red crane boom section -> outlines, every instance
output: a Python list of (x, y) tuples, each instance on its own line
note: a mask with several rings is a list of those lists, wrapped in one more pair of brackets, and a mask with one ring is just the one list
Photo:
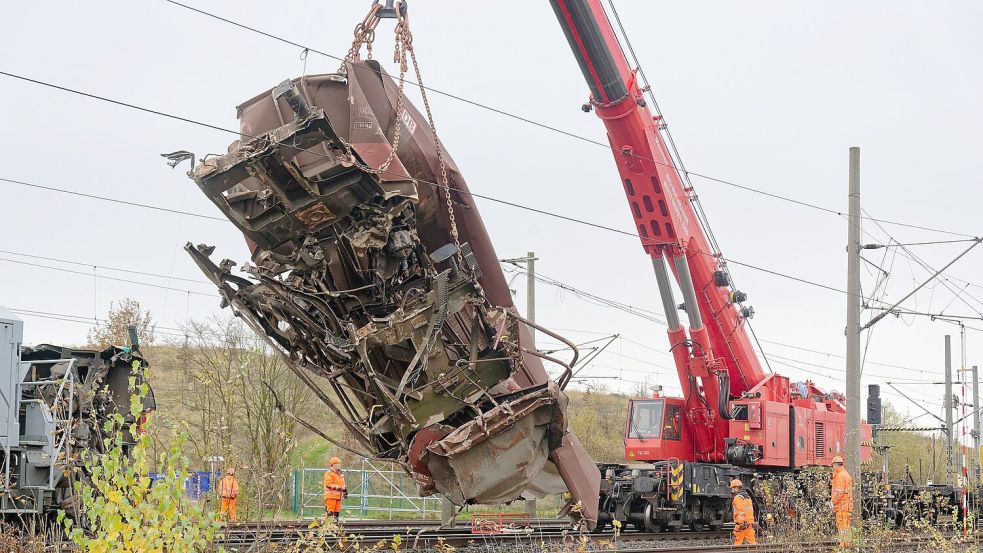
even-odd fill
[[(774, 404), (760, 408), (789, 416), (789, 406), (833, 414), (837, 425), (843, 411), (842, 402), (810, 386), (791, 387), (787, 378), (764, 373), (745, 328), (742, 293), (735, 291), (719, 254), (714, 250), (695, 208), (696, 195), (674, 163), (664, 134), (665, 124), (647, 106), (635, 71), (631, 70), (600, 0), (549, 0), (591, 90), (590, 106), (604, 122), (634, 223), (645, 252), (652, 258), (669, 327), (668, 334), (682, 391), (686, 432), (679, 445), (641, 447), (638, 457), (672, 455), (696, 460), (725, 461), (728, 441), (733, 452), (735, 437), (748, 443), (789, 442), (787, 427), (782, 438), (774, 440), (755, 434), (755, 421), (733, 420), (730, 401), (750, 398)], [(689, 321), (688, 331), (680, 323), (665, 267), (667, 262), (682, 292)], [(793, 463), (806, 453), (786, 449), (776, 453), (776, 464)], [(636, 432), (642, 445), (647, 442), (631, 420), (627, 428), (629, 442)], [(750, 462), (769, 461), (769, 450), (762, 445), (759, 460), (749, 453)], [(735, 410), (755, 413), (758, 407), (733, 406)], [(678, 422), (665, 420), (666, 430)]]
[(693, 190), (686, 187), (677, 170), (661, 133), (661, 120), (653, 115), (646, 105), (635, 74), (630, 69), (599, 1), (580, 2), (557, 0), (553, 3), (567, 24), (563, 29), (567, 32), (593, 92), (592, 104), (605, 125), (637, 231), (646, 252), (653, 258), (665, 257), (676, 274), (675, 257), (685, 252), (709, 342), (699, 344), (711, 349), (724, 363), (731, 377), (733, 393), (738, 395), (760, 383), (765, 376), (742, 324), (741, 315), (731, 300), (729, 287), (716, 287), (714, 274), (721, 269), (718, 257), (709, 245), (692, 204)]

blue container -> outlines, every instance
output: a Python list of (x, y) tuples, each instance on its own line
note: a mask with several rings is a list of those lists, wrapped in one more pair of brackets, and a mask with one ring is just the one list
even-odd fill
[(205, 493), (210, 491), (211, 489), (212, 476), (210, 472), (206, 471), (198, 471), (197, 473), (199, 481), (199, 489), (201, 493)]
[(185, 482), (185, 493), (187, 498), (194, 500), (198, 500), (211, 489), (211, 474), (207, 471), (190, 472)]
[(185, 481), (185, 493), (186, 497), (193, 500), (198, 500), (201, 494), (199, 477), (197, 473), (191, 471)]

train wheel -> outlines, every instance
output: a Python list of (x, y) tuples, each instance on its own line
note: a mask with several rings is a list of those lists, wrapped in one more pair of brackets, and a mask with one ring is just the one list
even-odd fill
[(646, 506), (644, 513), (643, 524), (645, 531), (653, 533), (662, 532), (662, 525), (655, 521), (652, 517), (652, 513), (653, 509), (651, 504)]

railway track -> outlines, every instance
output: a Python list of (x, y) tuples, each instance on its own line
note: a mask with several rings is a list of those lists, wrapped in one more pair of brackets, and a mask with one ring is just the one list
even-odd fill
[[(532, 543), (565, 541), (576, 542), (581, 539), (581, 533), (571, 527), (569, 521), (553, 519), (534, 519), (530, 526), (507, 529), (498, 534), (473, 534), (469, 526), (462, 525), (450, 528), (441, 528), (438, 520), (379, 521), (369, 520), (343, 521), (338, 532), (322, 532), (318, 526), (311, 527), (310, 521), (255, 522), (226, 525), (218, 542), (226, 547), (244, 550), (254, 549), (257, 544), (281, 544), (312, 537), (323, 539), (325, 545), (335, 545), (342, 542), (360, 542), (366, 546), (382, 541), (390, 543), (397, 539), (403, 549), (425, 549), (441, 544), (459, 547), (492, 545), (497, 548)], [(714, 531), (683, 531), (672, 533), (627, 532), (616, 535), (612, 533), (584, 534), (592, 543), (616, 544), (651, 541), (668, 542), (690, 542), (698, 540), (728, 540), (731, 534), (728, 530)]]
[[(229, 550), (241, 552), (258, 551), (264, 546), (290, 544), (302, 539), (316, 539), (324, 547), (359, 543), (365, 548), (384, 541), (383, 549), (436, 551), (444, 546), (467, 550), (471, 548), (500, 551), (526, 551), (543, 543), (568, 543), (573, 550), (579, 548), (582, 535), (570, 527), (569, 522), (555, 519), (534, 519), (530, 526), (492, 535), (473, 534), (468, 526), (441, 529), (439, 520), (378, 521), (374, 520), (343, 521), (340, 531), (321, 534), (318, 526), (311, 527), (310, 521), (257, 522), (229, 524), (217, 542)], [(769, 553), (827, 553), (836, 549), (837, 543), (830, 540), (765, 543), (754, 546), (734, 546), (730, 544), (731, 530), (654, 533), (638, 532), (586, 534), (586, 549), (601, 551), (617, 550), (621, 553), (691, 553), (736, 551)], [(873, 548), (879, 551), (934, 551), (933, 536), (909, 535), (879, 539)], [(981, 536), (967, 540), (952, 538), (953, 551), (961, 551), (960, 544), (979, 543)]]
[[(831, 540), (821, 541), (787, 542), (766, 543), (751, 546), (747, 545), (719, 545), (697, 546), (628, 548), (618, 548), (619, 553), (692, 553), (733, 551), (767, 553), (829, 553), (837, 550), (839, 542)], [(845, 549), (848, 551), (873, 551), (884, 552), (935, 551), (939, 550), (936, 538), (929, 536), (906, 536), (881, 540), (862, 548)], [(980, 542), (980, 538), (965, 540), (957, 537), (947, 544), (946, 551), (975, 551)]]

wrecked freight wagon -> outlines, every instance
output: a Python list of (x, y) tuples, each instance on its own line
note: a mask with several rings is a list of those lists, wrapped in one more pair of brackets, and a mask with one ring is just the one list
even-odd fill
[[(238, 106), (241, 136), (223, 156), (205, 158), (190, 174), (201, 189), (245, 235), (253, 260), (234, 273), (234, 261), (210, 261), (211, 247), (187, 245), (188, 253), (219, 289), (224, 302), (285, 357), (308, 384), (316, 388), (315, 373), (331, 391), (318, 394), (346, 426), (367, 454), (397, 461), (414, 477), (421, 494), (440, 493), (458, 504), (497, 503), (571, 491), (567, 509), (594, 523), (600, 475), (574, 434), (567, 431), (565, 387), (573, 364), (537, 352), (528, 327), (534, 327), (576, 349), (566, 340), (519, 317), (494, 250), (462, 175), (440, 146), (430, 126), (376, 61), (348, 61), (339, 73), (307, 76), (286, 82)], [(556, 365), (561, 376), (551, 380), (542, 361)]]

